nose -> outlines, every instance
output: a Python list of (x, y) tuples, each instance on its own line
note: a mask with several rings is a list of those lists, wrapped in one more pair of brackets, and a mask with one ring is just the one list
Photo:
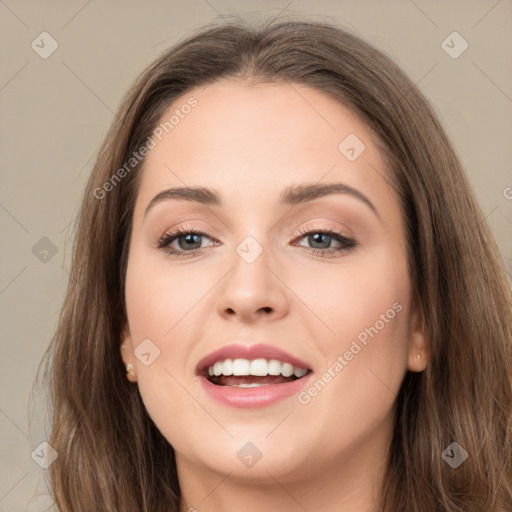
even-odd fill
[(286, 285), (284, 284), (283, 279), (279, 274), (278, 265), (271, 259), (268, 251), (264, 250), (253, 262), (245, 259), (236, 252), (233, 258), (233, 265), (223, 282), (218, 301), (218, 313), (227, 320), (248, 323), (253, 323), (263, 321), (274, 321), (280, 319), (288, 313), (289, 304)]

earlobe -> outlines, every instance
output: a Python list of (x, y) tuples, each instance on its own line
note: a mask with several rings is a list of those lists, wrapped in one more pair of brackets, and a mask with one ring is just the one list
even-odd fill
[(130, 363), (126, 365), (126, 375), (128, 380), (133, 383), (138, 381), (137, 380), (137, 379), (133, 365)]
[(419, 301), (415, 295), (411, 314), (410, 333), (407, 368), (409, 371), (418, 372), (424, 371), (427, 365), (429, 356), (427, 346), (424, 329), (424, 323)]
[(137, 379), (135, 371), (135, 366), (136, 366), (131, 335), (127, 326), (125, 326), (122, 331), (121, 338), (121, 344), (120, 348), (121, 354), (122, 359), (125, 365), (127, 379), (131, 382), (137, 382)]
[(425, 370), (427, 366), (427, 355), (425, 351), (419, 351), (413, 348), (410, 348), (407, 367), (409, 371), (417, 372), (421, 372)]

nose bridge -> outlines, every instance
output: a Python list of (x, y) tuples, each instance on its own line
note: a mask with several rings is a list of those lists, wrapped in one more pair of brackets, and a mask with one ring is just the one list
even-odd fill
[(286, 298), (282, 283), (273, 274), (273, 267), (277, 266), (272, 257), (273, 251), (268, 245), (268, 237), (260, 235), (247, 235), (236, 247), (232, 258), (231, 269), (226, 278), (219, 300), (219, 313), (239, 316), (245, 319), (249, 319), (262, 313), (270, 313), (275, 317), (284, 315), (287, 309)]

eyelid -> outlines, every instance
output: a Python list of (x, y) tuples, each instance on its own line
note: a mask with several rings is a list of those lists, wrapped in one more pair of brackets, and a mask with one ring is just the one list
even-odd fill
[[(304, 248), (310, 253), (322, 257), (334, 257), (339, 256), (353, 249), (359, 245), (354, 238), (346, 235), (343, 230), (323, 225), (317, 224), (313, 226), (304, 226), (298, 229), (295, 234), (290, 245)], [(198, 253), (213, 249), (218, 241), (215, 237), (210, 236), (205, 230), (189, 225), (184, 225), (179, 227), (165, 232), (159, 239), (157, 243), (157, 249), (171, 256), (184, 257), (192, 257)], [(202, 247), (190, 250), (174, 249), (170, 249), (170, 243), (187, 234), (193, 234), (210, 239), (213, 243), (206, 247)], [(327, 235), (342, 245), (341, 247), (333, 247), (321, 248), (307, 247), (295, 242), (313, 233), (322, 233)]]
[[(313, 230), (324, 231), (330, 231), (335, 232), (343, 236), (348, 239), (352, 238), (351, 230), (350, 230), (345, 226), (339, 227), (340, 222), (330, 219), (325, 218), (319, 221), (312, 221), (301, 227), (297, 229), (297, 233), (302, 234)], [(338, 226), (326, 225), (325, 222), (337, 222)]]
[[(329, 257), (329, 255), (340, 255), (357, 247), (360, 244), (352, 237), (347, 235), (341, 230), (335, 228), (318, 226), (316, 227), (304, 227), (299, 230), (300, 234), (294, 238), (293, 243), (312, 233), (321, 233), (326, 234), (338, 242), (344, 244), (342, 247), (331, 247), (323, 249), (305, 247), (313, 254), (325, 257)], [(305, 246), (299, 244), (300, 248)]]
[[(161, 239), (170, 234), (176, 236), (183, 233), (192, 232), (196, 233), (217, 241), (221, 241), (222, 236), (215, 234), (208, 233), (209, 230), (216, 231), (212, 228), (208, 228), (204, 229), (200, 227), (188, 223), (177, 227), (172, 227), (166, 230), (160, 238)], [(307, 224), (295, 230), (294, 237), (312, 231), (310, 230), (327, 231), (332, 231), (348, 239), (352, 239), (352, 236), (347, 228), (343, 227), (341, 228), (323, 224), (322, 221), (310, 221), (314, 224)], [(334, 220), (325, 218), (325, 220), (332, 222)], [(195, 221), (187, 221), (191, 223)]]
[(295, 230), (297, 236), (313, 232), (324, 232), (336, 234), (347, 240), (354, 240), (354, 230), (350, 228), (344, 223), (343, 223), (338, 219), (323, 218), (323, 219), (311, 221), (307, 222)]
[[(175, 239), (190, 233), (193, 233), (211, 239), (209, 240), (218, 241), (204, 230), (190, 225), (185, 225), (180, 227), (172, 229), (166, 230), (162, 236), (158, 239), (157, 243), (157, 247), (161, 248), (163, 241), (170, 239)], [(193, 252), (192, 250), (187, 252)]]

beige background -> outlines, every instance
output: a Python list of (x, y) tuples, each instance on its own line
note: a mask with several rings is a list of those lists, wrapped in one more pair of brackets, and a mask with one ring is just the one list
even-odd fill
[[(45, 497), (33, 498), (37, 488), (43, 495), (45, 471), (35, 463), (30, 454), (46, 437), (40, 409), (30, 409), (34, 419), (30, 425), (28, 398), (37, 364), (54, 330), (68, 275), (71, 226), (97, 150), (124, 92), (137, 74), (159, 53), (192, 30), (220, 15), (238, 13), (250, 20), (279, 15), (335, 22), (348, 27), (392, 56), (430, 99), (453, 140), (477, 194), (486, 220), (493, 229), (508, 269), (512, 273), (512, 163), (512, 1), (328, 1), (270, 0), (230, 2), (226, 0), (156, 1), (49, 1), (43, 2), (0, 0), (1, 73), (0, 78), (0, 138), (1, 158), (0, 225), (2, 232), (0, 283), (1, 329), (0, 407), (0, 511), (42, 510)], [(455, 60), (440, 47), (443, 40), (455, 30), (470, 44), (467, 50)], [(43, 30), (49, 33), (60, 45), (52, 55), (44, 60), (30, 46)], [(45, 236), (58, 251), (44, 264), (31, 249)]]

